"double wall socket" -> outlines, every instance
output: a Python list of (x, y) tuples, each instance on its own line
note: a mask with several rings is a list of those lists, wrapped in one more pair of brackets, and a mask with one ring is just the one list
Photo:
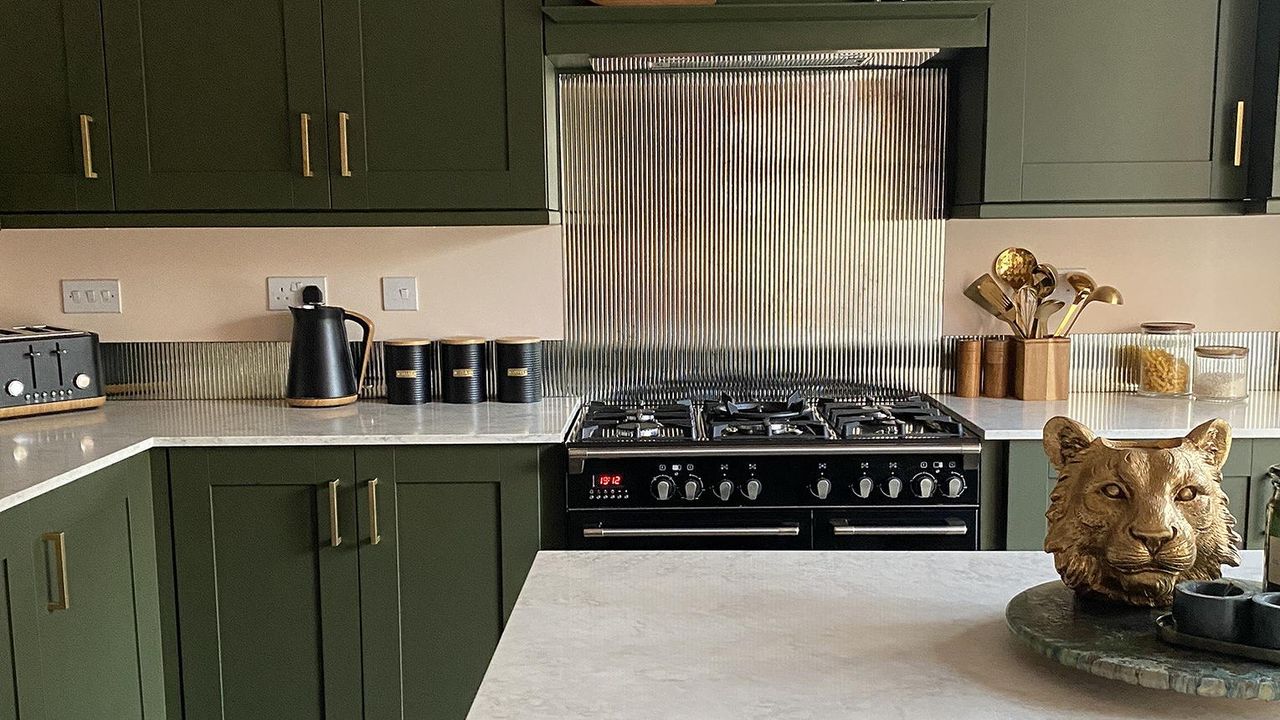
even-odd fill
[(327, 278), (323, 276), (313, 277), (267, 277), (267, 300), (268, 310), (286, 310), (291, 306), (302, 305), (302, 289), (309, 285), (315, 285), (319, 287), (326, 300), (328, 299)]
[(74, 279), (76, 280), (61, 280), (61, 289), (63, 313), (69, 314), (78, 313), (113, 313), (118, 314), (122, 312), (119, 279)]

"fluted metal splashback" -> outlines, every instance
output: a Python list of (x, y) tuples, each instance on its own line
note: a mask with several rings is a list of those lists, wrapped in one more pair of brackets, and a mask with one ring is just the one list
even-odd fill
[(941, 389), (941, 302), (943, 247), (943, 184), (946, 78), (943, 68), (581, 74), (561, 75), (559, 85), (568, 308), (562, 373), (555, 377), (565, 391), (596, 395), (632, 392), (656, 396), (680, 391), (826, 389), (858, 381), (929, 391)]

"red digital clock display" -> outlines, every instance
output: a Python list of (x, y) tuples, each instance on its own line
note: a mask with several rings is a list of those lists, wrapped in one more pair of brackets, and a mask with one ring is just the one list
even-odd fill
[(623, 484), (623, 476), (620, 474), (601, 474), (594, 477), (593, 488), (620, 488)]

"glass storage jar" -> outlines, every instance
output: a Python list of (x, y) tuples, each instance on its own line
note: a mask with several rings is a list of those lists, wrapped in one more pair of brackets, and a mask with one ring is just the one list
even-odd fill
[(1194, 380), (1193, 385), (1195, 398), (1199, 400), (1216, 401), (1233, 401), (1247, 398), (1248, 356), (1248, 348), (1236, 346), (1203, 346), (1195, 348)]
[(1194, 336), (1195, 324), (1182, 322), (1150, 322), (1142, 324), (1143, 337), (1139, 349), (1139, 394), (1150, 397), (1184, 397), (1191, 393), (1191, 376), (1195, 345)]

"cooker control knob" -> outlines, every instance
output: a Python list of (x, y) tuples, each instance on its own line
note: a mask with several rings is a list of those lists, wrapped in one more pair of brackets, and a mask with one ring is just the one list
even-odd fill
[(686, 480), (682, 489), (684, 499), (688, 501), (694, 501), (701, 495), (703, 488), (701, 480), (698, 476), (690, 475)]
[(744, 487), (743, 492), (747, 500), (756, 500), (759, 496), (762, 490), (762, 483), (757, 479), (750, 479)]
[(73, 382), (76, 388), (83, 390), (88, 388), (91, 383), (91, 379), (89, 375), (84, 373), (78, 373), (73, 378)]
[(937, 478), (930, 473), (923, 472), (916, 475), (913, 479), (913, 492), (917, 498), (928, 499), (934, 495), (938, 487)]
[(866, 499), (873, 493), (875, 483), (872, 478), (865, 476), (857, 481), (852, 487), (852, 491), (855, 496), (859, 498)]
[(901, 494), (903, 487), (903, 481), (897, 477), (890, 477), (887, 480), (882, 490), (887, 497), (896, 499)]
[(652, 491), (654, 496), (661, 501), (665, 501), (670, 499), (674, 490), (674, 482), (670, 476), (660, 475), (654, 478), (652, 484)]
[(942, 488), (942, 494), (949, 498), (958, 498), (966, 491), (966, 484), (963, 475), (956, 473), (952, 473), (948, 478)]
[(819, 476), (810, 489), (813, 495), (820, 500), (824, 500), (828, 498), (833, 485), (830, 480), (824, 476)]
[(14, 378), (5, 385), (5, 392), (12, 397), (18, 397), (24, 392), (25, 386), (23, 382)]
[(715, 488), (714, 493), (720, 500), (727, 501), (732, 498), (734, 491), (734, 484), (730, 481), (726, 479), (721, 481)]

